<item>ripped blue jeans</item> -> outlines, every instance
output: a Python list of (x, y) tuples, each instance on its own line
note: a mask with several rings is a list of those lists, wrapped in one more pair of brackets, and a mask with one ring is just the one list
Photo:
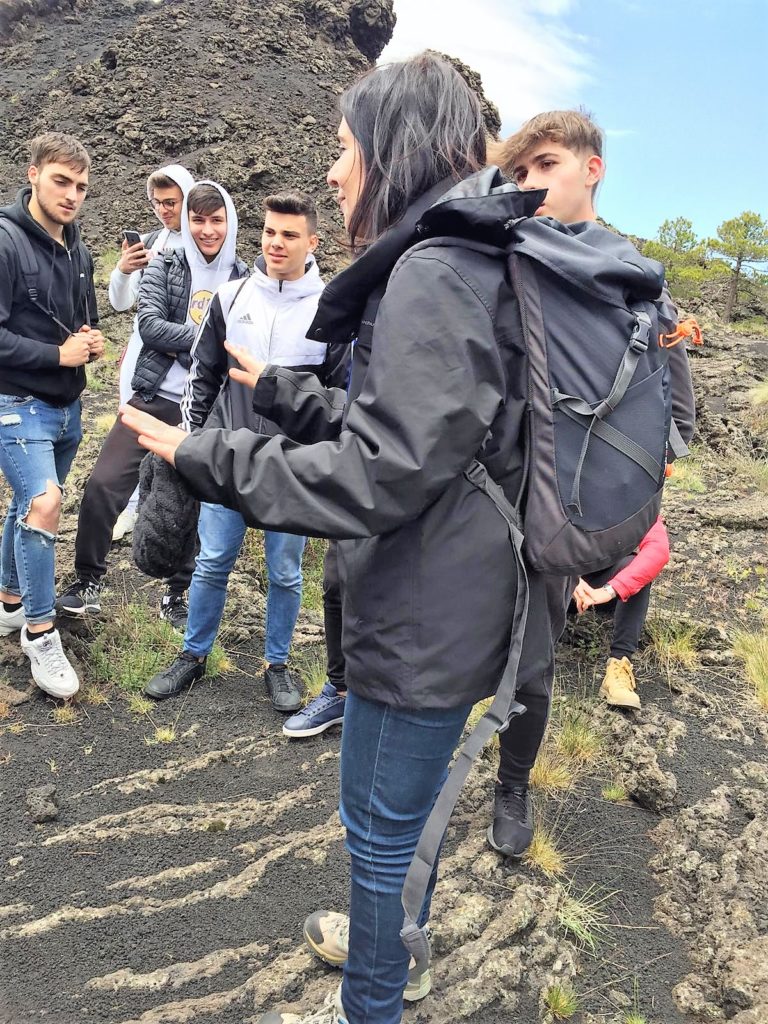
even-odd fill
[(49, 481), (62, 488), (81, 440), (81, 405), (79, 399), (63, 407), (54, 406), (35, 398), (0, 394), (0, 469), (14, 492), (3, 528), (0, 550), (0, 590), (21, 596), (27, 623), (40, 624), (53, 620), (55, 597), (55, 535), (27, 524), (25, 520), (33, 499), (45, 493)]

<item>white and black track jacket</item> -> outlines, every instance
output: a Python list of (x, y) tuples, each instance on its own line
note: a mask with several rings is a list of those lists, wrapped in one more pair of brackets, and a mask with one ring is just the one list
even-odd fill
[(278, 432), (277, 426), (252, 410), (253, 390), (228, 378), (228, 371), (233, 362), (224, 348), (224, 340), (245, 347), (260, 361), (314, 373), (328, 386), (342, 386), (346, 370), (347, 345), (336, 346), (307, 339), (307, 333), (317, 310), (318, 302), (324, 286), (314, 259), (310, 256), (304, 276), (295, 281), (280, 281), (266, 276), (264, 260), (260, 256), (250, 277), (243, 281), (229, 281), (216, 291), (198, 331), (192, 350), (192, 363), (181, 404), (183, 426), (191, 432), (205, 425), (233, 429), (246, 427), (257, 433), (273, 435)]

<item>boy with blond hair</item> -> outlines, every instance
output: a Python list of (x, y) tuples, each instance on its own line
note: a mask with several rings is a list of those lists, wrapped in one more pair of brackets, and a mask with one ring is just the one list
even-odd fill
[[(497, 164), (505, 175), (525, 190), (548, 190), (535, 216), (552, 218), (566, 225), (596, 220), (595, 200), (598, 187), (605, 174), (602, 131), (587, 113), (575, 110), (540, 112), (505, 141), (489, 145), (489, 162)], [(540, 652), (524, 648), (517, 697), (527, 708), (526, 715), (512, 719), (509, 727), (502, 735), (499, 774), (495, 794), (494, 818), (487, 834), (492, 848), (512, 858), (521, 858), (531, 842), (533, 827), (528, 778), (544, 736), (551, 701), (554, 660), (543, 644)], [(672, 416), (685, 443), (693, 436), (695, 409), (688, 359), (683, 345), (669, 348), (669, 364), (672, 393)], [(619, 678), (609, 678), (615, 660), (610, 658), (601, 692), (612, 703), (630, 706), (629, 698), (634, 696), (634, 678), (630, 681), (625, 673)], [(551, 590), (552, 641), (556, 640), (564, 625), (566, 608), (557, 607), (562, 590), (553, 579)], [(666, 288), (659, 301), (661, 316), (670, 321), (678, 317)], [(618, 692), (623, 687), (627, 689), (626, 700)]]

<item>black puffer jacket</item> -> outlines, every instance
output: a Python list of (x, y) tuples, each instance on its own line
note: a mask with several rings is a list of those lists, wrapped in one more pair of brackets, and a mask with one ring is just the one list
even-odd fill
[[(138, 324), (143, 346), (139, 355), (131, 385), (133, 391), (146, 401), (150, 401), (157, 393), (171, 367), (176, 359), (187, 370), (191, 364), (190, 352), (197, 328), (186, 323), (190, 297), (191, 274), (184, 251), (180, 249), (155, 257), (143, 273), (138, 300)], [(243, 261), (237, 260), (230, 279), (248, 277), (248, 268)]]
[(315, 339), (342, 341), (356, 335), (349, 400), (338, 439), (302, 446), (281, 436), (269, 438), (244, 431), (207, 430), (182, 442), (175, 463), (199, 497), (238, 509), (249, 523), (266, 528), (344, 538), (339, 545), (343, 599), (343, 640), (349, 689), (365, 697), (404, 707), (448, 707), (476, 700), (495, 691), (507, 655), (517, 576), (506, 526), (493, 504), (461, 475), (482, 446), (490, 474), (515, 496), (522, 474), (521, 422), (525, 405), (523, 341), (516, 310), (499, 308), (513, 298), (506, 284), (504, 251), (473, 239), (492, 236), (497, 226), (534, 210), (541, 195), (511, 191), (489, 195), (495, 172), (487, 171), (468, 179), (454, 190), (456, 214), (451, 233), (460, 237), (415, 243), (420, 216), (449, 186), (438, 186), (414, 204), (403, 220), (326, 288), (314, 326)]

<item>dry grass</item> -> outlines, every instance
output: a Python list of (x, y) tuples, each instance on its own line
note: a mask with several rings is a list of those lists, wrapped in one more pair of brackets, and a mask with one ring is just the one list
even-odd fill
[(735, 453), (728, 457), (728, 473), (749, 491), (756, 490), (761, 493), (768, 494), (768, 460), (748, 455), (740, 455)]
[(583, 765), (593, 762), (600, 753), (602, 746), (602, 738), (585, 712), (577, 711), (573, 712), (569, 711), (563, 717), (555, 740), (557, 749), (562, 755), (578, 765)]
[(108, 704), (109, 700), (107, 694), (99, 686), (92, 684), (85, 684), (79, 692), (77, 697), (78, 703), (93, 706), (103, 706)]
[(749, 391), (749, 397), (754, 405), (759, 406), (768, 404), (768, 381), (765, 381)]
[(116, 421), (116, 416), (111, 413), (99, 415), (93, 418), (90, 423), (92, 432), (99, 435), (106, 435), (112, 428)]
[(139, 693), (130, 693), (127, 698), (127, 705), (130, 713), (140, 716), (148, 715), (153, 709), (154, 705), (153, 701)]
[(592, 886), (579, 896), (571, 887), (562, 887), (557, 915), (559, 923), (568, 936), (578, 944), (594, 952), (607, 931), (608, 925), (608, 917), (604, 910), (605, 904), (617, 893), (600, 891), (596, 886)]
[(651, 646), (658, 661), (668, 674), (675, 668), (692, 669), (698, 664), (698, 646), (701, 636), (701, 629), (696, 624), (680, 619), (662, 619), (658, 617), (651, 617), (647, 620), (646, 628), (651, 640)]
[(578, 1000), (574, 991), (569, 985), (562, 983), (556, 983), (549, 986), (543, 994), (543, 1003), (552, 1016), (558, 1021), (571, 1019), (578, 1010)]
[(623, 1016), (623, 1024), (648, 1024), (648, 1020), (644, 1015), (634, 1011), (631, 1011)]
[(163, 727), (156, 727), (153, 736), (149, 737), (144, 737), (144, 741), (146, 745), (151, 746), (171, 743), (175, 741), (177, 736), (175, 729), (169, 726)]
[(58, 706), (51, 711), (50, 718), (55, 724), (67, 726), (76, 724), (80, 718), (75, 708), (69, 704)]
[(546, 793), (567, 790), (573, 786), (576, 776), (570, 762), (562, 757), (551, 745), (545, 742), (539, 752), (530, 775), (530, 782), (533, 787)]
[(737, 656), (744, 663), (746, 676), (753, 689), (756, 702), (764, 710), (768, 711), (768, 629), (758, 633), (751, 633), (744, 631), (737, 634), (734, 641), (734, 650)]
[(566, 870), (566, 857), (558, 847), (552, 831), (543, 826), (535, 825), (532, 841), (524, 856), (524, 861), (539, 870), (550, 879), (564, 874)]
[(12, 717), (13, 710), (10, 704), (6, 701), (0, 701), (0, 720), (6, 720)]

